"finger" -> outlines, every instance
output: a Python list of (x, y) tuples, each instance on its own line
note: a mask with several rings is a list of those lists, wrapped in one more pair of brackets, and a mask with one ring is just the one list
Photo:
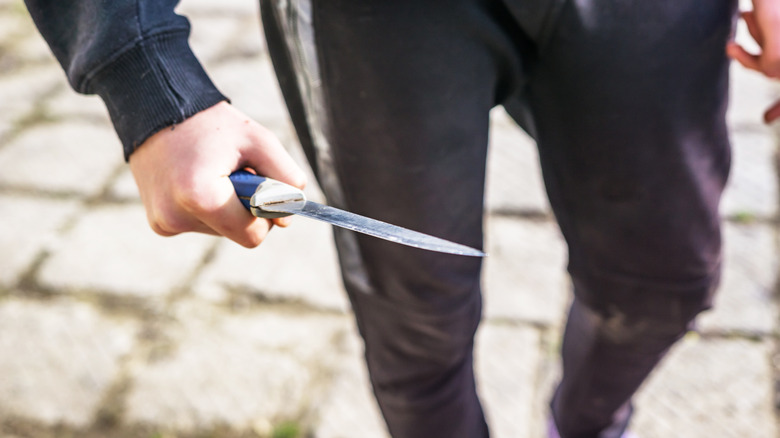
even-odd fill
[(761, 67), (759, 61), (759, 57), (748, 52), (741, 46), (732, 42), (727, 45), (727, 54), (746, 68), (757, 71), (761, 71)]
[(780, 100), (771, 107), (766, 111), (764, 115), (764, 119), (767, 124), (779, 119), (780, 119)]
[(291, 224), (292, 220), (292, 216), (286, 216), (288, 217), (276, 218), (272, 220), (273, 224), (282, 228), (286, 228), (287, 227)]
[(186, 232), (195, 232), (213, 235), (218, 235), (220, 234), (200, 221), (182, 212), (177, 213), (165, 212), (157, 211), (146, 215), (150, 226), (155, 233), (167, 237), (174, 236)]
[(235, 194), (235, 190), (227, 175), (209, 186), (205, 184), (192, 191), (189, 200), (183, 198), (179, 200), (180, 205), (193, 216), (215, 232), (230, 239), (247, 248), (253, 248), (259, 245), (267, 235), (272, 225), (270, 220), (258, 219), (251, 215), (241, 203)]
[(258, 174), (272, 178), (302, 189), (306, 184), (306, 175), (285, 149), (281, 143), (274, 134), (261, 126), (257, 133), (256, 142), (245, 147), (242, 151), (243, 156), (246, 161), (246, 165), (256, 170)]
[(764, 46), (764, 38), (757, 21), (755, 15), (753, 11), (746, 11), (741, 13), (741, 15), (745, 23), (750, 34), (759, 46)]

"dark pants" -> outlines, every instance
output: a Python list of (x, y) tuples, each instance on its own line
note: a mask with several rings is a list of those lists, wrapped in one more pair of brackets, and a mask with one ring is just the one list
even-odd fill
[[(685, 332), (695, 315), (709, 306), (720, 270), (719, 199), (728, 174), (730, 156), (725, 119), (729, 67), (724, 52), (736, 6), (736, 0), (673, 0), (632, 2), (623, 0), (343, 0), (278, 2), (263, 0), (262, 9), (269, 49), (298, 134), (319, 181), (333, 205), (475, 247), (482, 246), (483, 199), (489, 109), (500, 104), (537, 140), (547, 194), (569, 248), (569, 269), (576, 293), (563, 344), (564, 374), (551, 406), (562, 437), (618, 437), (630, 417), (630, 398), (672, 344)], [(480, 260), (423, 251), (337, 230), (336, 237), (345, 282), (365, 344), (372, 385), (391, 433), (396, 437), (486, 437), (488, 433), (473, 379), (473, 337), (481, 316)]]

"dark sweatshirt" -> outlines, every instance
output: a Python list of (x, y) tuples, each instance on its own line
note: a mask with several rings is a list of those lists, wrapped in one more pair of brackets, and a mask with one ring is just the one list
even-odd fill
[(190, 26), (187, 19), (173, 12), (178, 0), (24, 0), (38, 28), (66, 73), (71, 86), (78, 92), (86, 94), (98, 94), (104, 101), (123, 146), (126, 159), (146, 138), (165, 127), (178, 123), (200, 111), (226, 99), (215, 87), (192, 52), (188, 44)]

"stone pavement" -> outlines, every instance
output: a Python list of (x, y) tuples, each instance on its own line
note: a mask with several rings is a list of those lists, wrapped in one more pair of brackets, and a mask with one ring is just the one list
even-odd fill
[[(299, 218), (290, 229), (274, 232), (260, 249), (247, 250), (224, 240), (198, 235), (159, 238), (148, 229), (132, 180), (99, 99), (75, 95), (27, 16), (20, 0), (0, 0), (0, 438), (45, 437), (272, 437), (365, 438), (386, 436), (368, 386), (362, 351), (337, 274), (329, 227)], [(777, 437), (780, 354), (778, 347), (778, 189), (776, 136), (759, 122), (762, 109), (780, 94), (774, 85), (735, 66), (731, 120), (734, 144), (734, 169), (723, 207), (726, 246), (724, 283), (714, 311), (700, 318), (700, 331), (685, 338), (637, 397), (638, 412), (632, 428), (642, 437)], [(485, 317), (476, 342), (479, 386), (495, 437), (542, 437), (548, 396), (558, 374), (558, 340), (570, 288), (565, 272), (565, 248), (545, 199), (533, 143), (499, 110), (494, 110), (489, 164)], [(182, 9), (194, 22), (193, 46), (220, 88), (251, 116), (275, 131), (301, 160), (262, 43), (254, 0), (185, 0)]]

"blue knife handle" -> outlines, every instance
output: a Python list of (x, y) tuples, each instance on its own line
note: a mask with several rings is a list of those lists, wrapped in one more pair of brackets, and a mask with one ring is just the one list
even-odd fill
[(250, 205), (250, 201), (256, 190), (259, 184), (263, 183), (266, 179), (265, 177), (259, 176), (243, 170), (239, 170), (231, 174), (229, 177), (241, 202), (247, 210), (251, 210)]

